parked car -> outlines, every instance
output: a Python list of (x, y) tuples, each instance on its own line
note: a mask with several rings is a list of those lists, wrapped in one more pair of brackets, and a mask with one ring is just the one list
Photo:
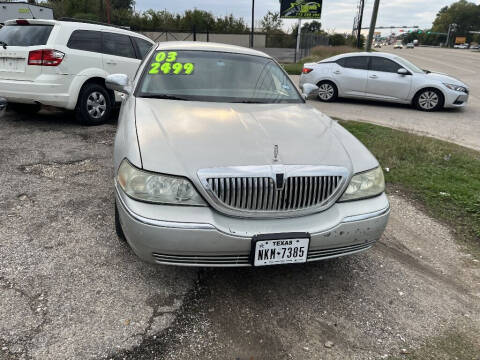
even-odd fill
[[(311, 261), (347, 255), (368, 249), (379, 239), (386, 226), (390, 206), (385, 194), (382, 170), (377, 161), (359, 141), (336, 122), (307, 104), (280, 65), (268, 55), (256, 50), (222, 44), (191, 42), (159, 43), (132, 79), (126, 74), (109, 75), (106, 86), (124, 94), (114, 149), (116, 209), (116, 229), (120, 238), (125, 238), (139, 257), (152, 263), (204, 266), (260, 266)], [(318, 88), (314, 85), (304, 84), (305, 96)]]
[(402, 103), (415, 105), (419, 110), (428, 111), (434, 111), (443, 108), (455, 108), (464, 107), (467, 103), (469, 95), (469, 87), (459, 80), (447, 75), (425, 71), (403, 58), (392, 54), (376, 52), (377, 53), (354, 53), (335, 56), (316, 63), (305, 63), (300, 79), (300, 86), (306, 83), (313, 83), (319, 87), (318, 98), (326, 102), (333, 101), (340, 97), (349, 97)]
[(115, 101), (121, 99), (105, 87), (105, 78), (111, 73), (122, 72), (133, 76), (143, 58), (155, 42), (142, 35), (120, 28), (103, 25), (68, 21), (22, 19), (8, 21), (0, 31), (0, 95), (7, 99), (18, 111), (37, 112), (43, 104), (75, 111), (82, 123), (91, 125), (104, 123), (109, 117)]
[(467, 49), (469, 48), (469, 44), (465, 44), (467, 43), (463, 44), (456, 44), (455, 43), (454, 48), (461, 49)]
[(401, 41), (397, 41), (394, 45), (394, 49), (403, 49), (403, 45)]
[(414, 47), (414, 43), (410, 42), (411, 43), (407, 43), (406, 48), (409, 49), (414, 49), (415, 45)]
[(374, 48), (381, 48), (381, 44), (379, 43), (375, 43), (374, 46)]

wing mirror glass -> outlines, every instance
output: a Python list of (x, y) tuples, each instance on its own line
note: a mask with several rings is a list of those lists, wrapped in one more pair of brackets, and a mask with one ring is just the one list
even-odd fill
[(313, 93), (317, 91), (318, 91), (318, 87), (316, 85), (309, 83), (304, 83), (302, 87), (302, 94), (305, 100)]
[(127, 94), (127, 95), (131, 93), (131, 88), (129, 84), (129, 80), (127, 75), (125, 74), (114, 74), (107, 76), (107, 77), (105, 82), (108, 89), (120, 92), (120, 93)]
[(404, 68), (399, 68), (401, 69), (398, 69), (397, 73), (401, 75), (409, 75), (410, 73), (409, 71)]
[(6, 99), (4, 98), (0, 98), (0, 118), (4, 116), (5, 114), (8, 103)]

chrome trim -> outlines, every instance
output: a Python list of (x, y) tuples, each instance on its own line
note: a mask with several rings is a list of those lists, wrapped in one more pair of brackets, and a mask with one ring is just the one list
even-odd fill
[[(282, 218), (307, 215), (325, 210), (335, 203), (347, 187), (351, 177), (350, 171), (346, 168), (334, 166), (296, 165), (276, 165), (250, 166), (244, 166), (200, 169), (197, 173), (200, 182), (208, 196), (206, 197), (211, 206), (221, 213), (231, 216), (250, 218)], [(216, 195), (214, 187), (217, 179), (232, 179), (232, 187), (231, 192), (233, 196), (239, 195), (237, 188), (243, 193), (246, 189), (246, 185), (251, 183), (246, 179), (257, 178), (260, 182), (258, 198), (263, 198), (263, 204), (257, 204), (256, 208), (238, 209), (243, 206), (245, 201), (250, 202), (248, 198), (235, 199), (231, 206), (227, 205)], [(277, 206), (279, 199), (274, 200), (276, 173), (284, 173), (284, 183), (288, 183), (290, 193), (294, 185), (293, 202), (298, 203), (298, 207), (304, 207), (303, 209), (283, 210)], [(317, 194), (318, 198), (324, 197), (337, 186), (335, 190), (327, 200), (317, 205), (305, 207), (310, 202), (312, 185), (309, 180), (303, 185), (301, 180), (299, 184), (299, 177), (322, 177), (322, 185)], [(342, 178), (339, 183), (328, 177), (337, 176)], [(208, 179), (216, 179), (210, 183)], [(303, 191), (304, 186), (308, 194)]]
[(390, 210), (390, 206), (387, 206), (387, 207), (381, 210), (374, 212), (350, 216), (344, 218), (341, 223), (346, 223), (358, 221), (366, 220), (383, 215), (389, 212)]

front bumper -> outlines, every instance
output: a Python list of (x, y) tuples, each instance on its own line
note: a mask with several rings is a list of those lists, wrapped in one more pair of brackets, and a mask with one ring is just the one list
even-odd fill
[(275, 233), (308, 232), (311, 236), (310, 248), (307, 261), (313, 261), (348, 255), (369, 249), (381, 236), (387, 224), (390, 210), (388, 199), (385, 194), (369, 199), (344, 203), (339, 203), (320, 213), (295, 218), (279, 219), (243, 219), (224, 216), (208, 207), (165, 206), (139, 202), (129, 198), (117, 187), (116, 200), (121, 224), (128, 243), (139, 257), (147, 262), (164, 264), (190, 266), (251, 266), (249, 259), (252, 235)]
[(452, 90), (447, 88), (445, 92), (445, 102), (444, 107), (447, 108), (459, 108), (464, 107), (468, 103), (469, 95), (468, 93), (465, 93), (457, 91)]

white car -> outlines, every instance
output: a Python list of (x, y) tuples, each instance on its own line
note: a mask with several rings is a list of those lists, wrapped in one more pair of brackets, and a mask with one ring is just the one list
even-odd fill
[(398, 43), (395, 43), (393, 48), (396, 49), (403, 49), (403, 44), (400, 42), (396, 42)]
[(434, 111), (443, 108), (458, 108), (466, 105), (469, 95), (469, 89), (466, 84), (448, 75), (426, 71), (419, 68), (404, 58), (392, 54), (376, 52), (374, 53), (354, 53), (338, 55), (318, 62), (318, 63), (305, 63), (300, 79), (300, 87), (307, 83), (311, 83), (319, 86), (318, 97), (321, 101), (329, 102), (341, 97), (358, 98), (402, 103), (415, 105), (419, 110), (428, 111)]
[(109, 74), (121, 72), (133, 77), (143, 57), (148, 53), (154, 42), (143, 35), (119, 28), (101, 24), (67, 21), (22, 19), (8, 21), (0, 31), (0, 95), (8, 100), (9, 104), (20, 111), (35, 112), (39, 110), (41, 105), (54, 106), (75, 111), (78, 118), (82, 123), (91, 125), (100, 124), (108, 120), (116, 100), (120, 101), (119, 95), (106, 88), (105, 79)]

